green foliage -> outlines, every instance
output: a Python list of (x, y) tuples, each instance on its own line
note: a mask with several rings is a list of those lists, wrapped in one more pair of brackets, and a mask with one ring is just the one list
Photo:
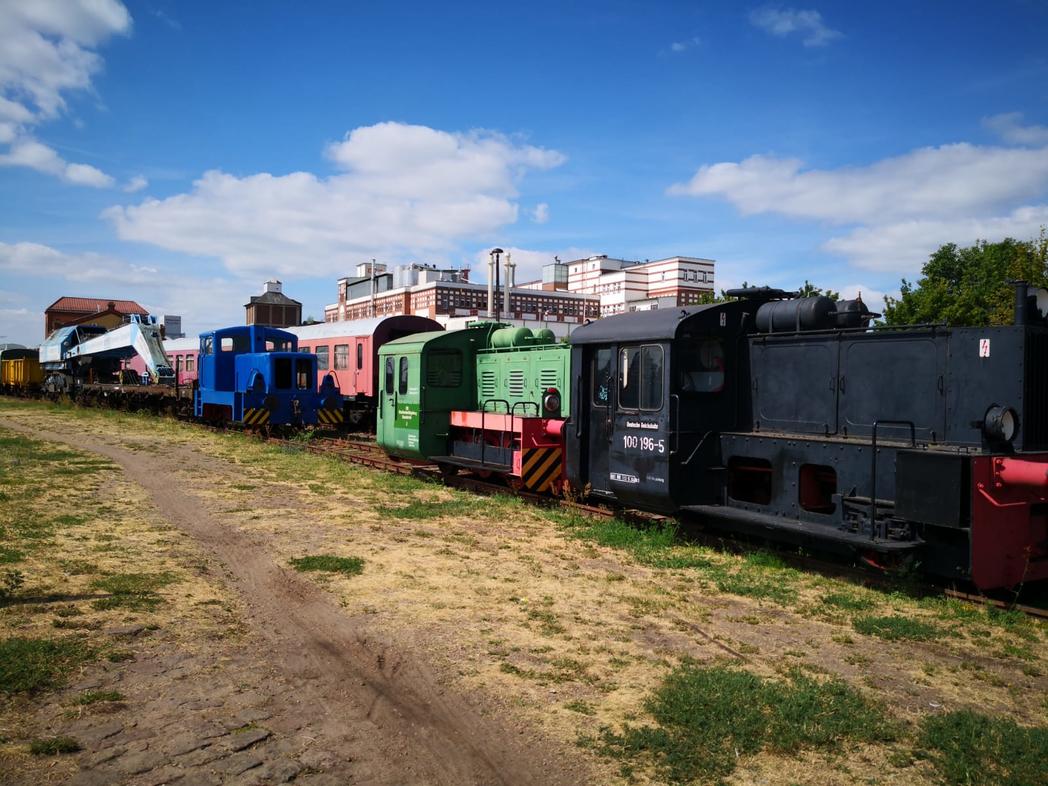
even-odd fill
[(1023, 727), (1006, 718), (994, 718), (967, 710), (926, 717), (921, 724), (920, 741), (938, 770), (943, 782), (951, 786), (1027, 786), (1045, 782), (1045, 764), (1048, 760), (1048, 727)]
[(824, 296), (834, 301), (840, 300), (840, 293), (829, 289), (824, 290), (820, 287), (816, 286), (806, 279), (803, 285), (799, 288), (798, 293), (800, 297), (809, 297)]
[(390, 506), (379, 506), (378, 512), (388, 517), (412, 520), (417, 520), (444, 517), (464, 516), (476, 511), (481, 504), (480, 499), (463, 494), (449, 500), (435, 501), (413, 498), (404, 505)]
[(81, 751), (82, 747), (76, 739), (70, 737), (60, 736), (34, 740), (30, 744), (30, 753), (34, 755), (54, 755), (75, 753)]
[(314, 571), (340, 573), (346, 575), (358, 575), (363, 572), (364, 560), (358, 557), (342, 557), (330, 555), (314, 555), (290, 560), (290, 564), (298, 571)]
[(705, 667), (687, 662), (670, 673), (645, 705), (655, 724), (639, 727), (625, 726), (620, 734), (607, 729), (602, 732), (600, 747), (605, 754), (631, 761), (651, 759), (660, 775), (675, 784), (716, 782), (728, 776), (735, 768), (740, 756), (757, 754), (763, 750), (791, 754), (807, 748), (836, 749), (846, 741), (883, 741), (895, 738), (896, 729), (875, 706), (841, 681), (819, 682), (795, 670), (787, 681), (769, 681), (743, 670), (721, 666)]
[(940, 635), (940, 629), (931, 624), (907, 617), (897, 616), (874, 616), (870, 615), (857, 618), (853, 620), (853, 626), (859, 633), (876, 636), (888, 640), (930, 640)]
[(944, 323), (955, 326), (980, 326), (1009, 324), (1013, 321), (1014, 289), (1008, 281), (1022, 279), (1037, 287), (1048, 287), (1048, 236), (1043, 228), (1037, 240), (1018, 241), (1011, 238), (995, 243), (980, 241), (971, 247), (960, 248), (954, 244), (946, 244), (933, 253), (922, 269), (922, 276), (915, 284), (903, 279), (899, 299), (886, 297), (885, 322), (891, 326), (922, 323)]
[(0, 641), (0, 692), (8, 694), (39, 691), (56, 687), (62, 684), (66, 675), (80, 664), (94, 657), (94, 651), (78, 639), (52, 640), (15, 637)]
[(859, 611), (868, 609), (875, 606), (874, 599), (849, 592), (832, 592), (822, 596), (822, 602), (833, 607), (850, 611)]
[(171, 573), (127, 573), (109, 575), (93, 581), (91, 587), (108, 592), (111, 596), (93, 601), (92, 606), (100, 610), (123, 608), (146, 610), (154, 608), (162, 602), (162, 598), (156, 590), (177, 580)]

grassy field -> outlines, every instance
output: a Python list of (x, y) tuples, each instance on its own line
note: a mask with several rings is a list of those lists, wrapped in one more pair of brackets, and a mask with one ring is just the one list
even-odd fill
[[(281, 563), (302, 571), (333, 594), (349, 614), (373, 615), (375, 624), (427, 651), (446, 681), (576, 747), (610, 782), (629, 783), (910, 784), (1041, 784), (1048, 756), (1048, 702), (1044, 624), (1014, 612), (862, 585), (793, 569), (768, 552), (735, 553), (686, 543), (672, 526), (644, 528), (526, 506), (511, 497), (485, 498), (226, 435), (139, 416), (0, 402), (1, 418), (91, 433), (143, 456), (182, 451), (172, 476), (231, 526), (256, 535)], [(114, 614), (126, 623), (166, 624), (207, 602), (172, 534), (138, 520), (139, 501), (108, 462), (6, 433), (0, 455), (3, 601), (0, 611), (0, 667), (4, 728), (12, 729), (40, 692), (53, 690), (86, 665), (122, 653), (97, 630)], [(7, 733), (6, 755), (29, 756), (33, 741)], [(131, 559), (128, 542), (149, 542), (149, 560)], [(66, 504), (70, 479), (83, 489), (74, 507)], [(174, 603), (183, 594), (199, 605)]]

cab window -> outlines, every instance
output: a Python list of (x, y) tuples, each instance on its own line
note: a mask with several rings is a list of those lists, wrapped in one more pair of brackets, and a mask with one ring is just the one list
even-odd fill
[(211, 355), (214, 351), (214, 335), (206, 335), (201, 342), (201, 352), (205, 355)]
[(716, 393), (723, 390), (725, 382), (725, 356), (723, 344), (719, 338), (697, 338), (682, 345), (680, 359), (680, 391), (686, 393)]
[(398, 393), (402, 395), (408, 393), (409, 362), (407, 357), (401, 357), (399, 361), (399, 378)]
[(610, 391), (612, 387), (612, 350), (608, 348), (598, 349), (593, 359), (591, 380), (592, 390), (592, 403), (596, 406), (607, 407), (610, 403)]
[(276, 388), (281, 389), (289, 389), (292, 385), (292, 359), (286, 358), (277, 358), (274, 365), (274, 383)]
[(308, 390), (313, 388), (312, 381), (315, 376), (312, 367), (312, 362), (308, 360), (299, 360), (297, 364), (297, 388), (300, 390)]
[(619, 409), (656, 411), (662, 409), (663, 395), (663, 371), (664, 361), (663, 348), (657, 344), (623, 348), (620, 352), (619, 361)]

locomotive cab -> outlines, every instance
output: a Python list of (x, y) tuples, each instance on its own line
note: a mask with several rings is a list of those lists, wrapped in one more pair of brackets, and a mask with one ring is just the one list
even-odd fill
[(567, 467), (569, 483), (592, 494), (635, 506), (668, 512), (715, 499), (719, 488), (717, 441), (709, 435), (736, 424), (738, 418), (735, 376), (746, 305), (739, 301), (705, 306), (639, 312), (609, 317), (576, 330), (571, 338), (573, 367), (577, 376), (569, 429)]

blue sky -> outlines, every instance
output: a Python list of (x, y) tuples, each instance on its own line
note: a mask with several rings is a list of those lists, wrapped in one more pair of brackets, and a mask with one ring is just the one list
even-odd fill
[(495, 245), (512, 249), (526, 276), (551, 258), (596, 253), (642, 259), (678, 254), (716, 258), (719, 288), (746, 281), (793, 287), (805, 280), (878, 299), (918, 273), (927, 254), (942, 242), (1036, 236), (1048, 216), (1048, 5), (1033, 0), (986, 3), (536, 3), (515, 7), (486, 3), (228, 3), (149, 0), (0, 0), (0, 337), (1, 341), (39, 342), (43, 307), (62, 294), (134, 299), (159, 313), (181, 313), (189, 331), (243, 320), (242, 304), (272, 275), (316, 317), (335, 296), (334, 280), (365, 259), (470, 264), (481, 281), (485, 251)]

